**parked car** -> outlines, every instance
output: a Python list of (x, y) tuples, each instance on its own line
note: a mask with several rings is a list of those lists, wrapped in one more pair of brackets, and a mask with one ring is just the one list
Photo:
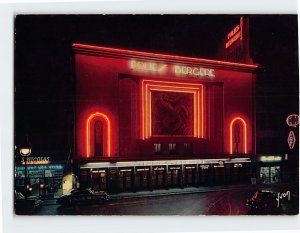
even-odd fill
[(17, 214), (30, 214), (34, 212), (36, 208), (38, 208), (42, 203), (43, 202), (39, 199), (31, 196), (27, 197), (27, 200), (26, 200), (24, 195), (20, 192), (15, 191), (15, 197), (14, 202), (16, 213)]
[(109, 200), (109, 195), (104, 191), (93, 191), (93, 190), (89, 188), (90, 189), (80, 190), (72, 190), (70, 194), (68, 195), (64, 195), (58, 198), (57, 203), (61, 205), (66, 205), (85, 204), (90, 204), (101, 203)]
[(249, 208), (248, 214), (251, 215), (279, 215), (283, 213), (282, 207), (280, 203), (277, 202), (276, 198), (276, 194), (270, 191), (263, 190), (259, 190), (249, 199), (248, 199), (246, 204)]

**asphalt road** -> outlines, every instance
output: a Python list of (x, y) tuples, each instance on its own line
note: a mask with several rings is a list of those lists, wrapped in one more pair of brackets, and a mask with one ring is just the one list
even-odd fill
[[(245, 204), (247, 199), (251, 197), (255, 192), (256, 190), (250, 188), (248, 189), (241, 189), (224, 191), (174, 195), (165, 196), (147, 197), (132, 198), (115, 200), (111, 200), (105, 203), (97, 205), (81, 205), (69, 207), (62, 207), (58, 205), (52, 205), (42, 206), (34, 215), (246, 215), (248, 210)], [(294, 193), (293, 200), (281, 200), (286, 214), (296, 214), (298, 209), (298, 194)]]

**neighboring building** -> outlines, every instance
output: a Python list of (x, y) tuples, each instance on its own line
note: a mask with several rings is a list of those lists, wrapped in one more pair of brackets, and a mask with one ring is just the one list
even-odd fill
[(107, 190), (112, 193), (130, 190), (148, 189), (240, 183), (250, 183), (252, 178), (256, 177), (256, 154), (255, 85), (257, 65), (236, 63), (179, 56), (135, 51), (73, 43), (76, 87), (75, 136), (75, 156), (81, 188), (90, 187), (95, 190)]

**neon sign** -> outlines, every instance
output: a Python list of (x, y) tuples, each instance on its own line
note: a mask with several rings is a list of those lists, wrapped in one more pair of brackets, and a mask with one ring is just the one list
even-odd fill
[(235, 42), (239, 39), (242, 40), (242, 35), (243, 21), (243, 17), (240, 17), (240, 23), (233, 28), (235, 29), (233, 29), (228, 33), (227, 37), (228, 41), (226, 42), (225, 46), (226, 50), (228, 48)]
[(179, 76), (185, 76), (202, 77), (215, 78), (214, 69), (199, 67), (194, 67), (182, 65), (176, 65), (168, 66), (167, 64), (151, 62), (134, 60), (129, 60), (129, 65), (130, 69), (136, 72), (145, 73), (165, 74), (168, 71), (174, 75)]
[(288, 137), (287, 141), (290, 149), (293, 149), (295, 145), (296, 139), (295, 135), (293, 131), (290, 131)]
[(141, 61), (131, 60), (130, 63), (130, 68), (135, 71), (144, 72), (161, 73), (159, 74), (165, 73), (167, 69), (167, 65), (165, 64), (156, 63), (152, 62), (145, 62)]
[(197, 77), (208, 77), (213, 78), (215, 77), (214, 73), (214, 69), (210, 69), (199, 67), (194, 67), (184, 66), (174, 65), (174, 70), (175, 75), (191, 75)]
[(98, 112), (91, 114), (88, 118), (86, 122), (86, 156), (89, 157), (91, 156), (91, 122), (97, 118), (104, 119), (104, 121), (103, 121), (106, 128), (106, 129), (104, 132), (104, 138), (106, 141), (106, 145), (104, 148), (104, 152), (106, 156), (110, 157), (111, 153), (111, 125), (110, 120), (105, 114)]
[(230, 140), (230, 154), (233, 154), (233, 123), (236, 121), (240, 121), (242, 123), (243, 127), (243, 135), (244, 133), (243, 137), (244, 151), (243, 151), (246, 155), (247, 151), (247, 125), (244, 119), (240, 117), (237, 117), (233, 119), (232, 120), (230, 124), (230, 136), (229, 134)]
[[(41, 157), (27, 157), (26, 165), (27, 164), (33, 164), (31, 165), (38, 164), (49, 164), (50, 162), (50, 157), (43, 157), (39, 156)], [(25, 165), (25, 161), (23, 156), (22, 158), (21, 163), (23, 165)]]
[(286, 119), (286, 122), (288, 126), (294, 127), (296, 128), (299, 123), (299, 115), (295, 114), (293, 114), (289, 115)]

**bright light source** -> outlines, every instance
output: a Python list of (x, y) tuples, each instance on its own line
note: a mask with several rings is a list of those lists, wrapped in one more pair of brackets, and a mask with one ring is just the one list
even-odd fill
[(31, 153), (31, 149), (29, 148), (20, 148), (20, 154), (23, 156), (29, 156)]

